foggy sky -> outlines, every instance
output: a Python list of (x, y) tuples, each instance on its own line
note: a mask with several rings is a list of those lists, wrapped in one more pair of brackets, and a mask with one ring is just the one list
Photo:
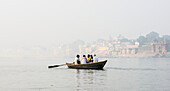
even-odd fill
[(121, 34), (128, 38), (136, 38), (140, 35), (145, 35), (152, 31), (158, 32), (159, 34), (164, 35), (170, 34), (170, 0), (1, 0), (0, 3), (0, 47), (7, 46), (17, 46), (32, 45), (37, 44), (42, 45), (60, 43), (70, 43), (76, 40), (80, 40), (91, 41), (101, 38), (108, 39), (109, 35), (114, 36)]

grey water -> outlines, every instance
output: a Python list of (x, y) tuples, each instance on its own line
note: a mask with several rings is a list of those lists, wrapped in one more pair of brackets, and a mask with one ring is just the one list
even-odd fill
[(108, 61), (105, 66), (103, 70), (97, 70), (69, 69), (65, 66), (49, 69), (46, 67), (49, 65), (66, 63), (67, 62), (72, 62), (73, 58), (41, 58), (35, 59), (37, 58), (13, 59), (8, 59), (0, 58), (0, 91), (170, 91), (170, 59), (166, 58), (100, 58), (100, 60), (107, 59)]

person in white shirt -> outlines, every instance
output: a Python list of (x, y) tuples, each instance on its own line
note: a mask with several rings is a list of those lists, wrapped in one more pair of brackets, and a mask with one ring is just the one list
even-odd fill
[(80, 64), (80, 60), (79, 57), (81, 56), (77, 55), (74, 61), (74, 64)]
[(81, 64), (86, 64), (87, 63), (87, 59), (85, 55), (84, 54), (81, 60)]
[(93, 62), (98, 62), (98, 58), (95, 53), (94, 56)]

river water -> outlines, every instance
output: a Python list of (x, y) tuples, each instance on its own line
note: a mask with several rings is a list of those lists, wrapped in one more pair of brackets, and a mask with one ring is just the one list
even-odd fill
[(0, 91), (170, 91), (170, 59), (166, 58), (151, 58), (147, 59), (139, 58), (100, 58), (101, 60), (106, 59), (108, 60), (104, 68), (104, 70), (85, 70), (69, 69), (65, 66), (49, 69), (46, 67), (49, 65), (57, 64), (61, 64), (66, 62), (70, 62), (74, 59), (72, 58), (51, 58), (27, 59), (29, 58), (23, 59), (2, 59), (1, 57), (0, 62)]

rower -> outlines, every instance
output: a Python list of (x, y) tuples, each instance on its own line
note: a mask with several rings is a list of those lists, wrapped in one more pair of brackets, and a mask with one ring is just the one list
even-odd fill
[(80, 64), (80, 58), (79, 60), (80, 55), (77, 55), (74, 61), (74, 64)]

